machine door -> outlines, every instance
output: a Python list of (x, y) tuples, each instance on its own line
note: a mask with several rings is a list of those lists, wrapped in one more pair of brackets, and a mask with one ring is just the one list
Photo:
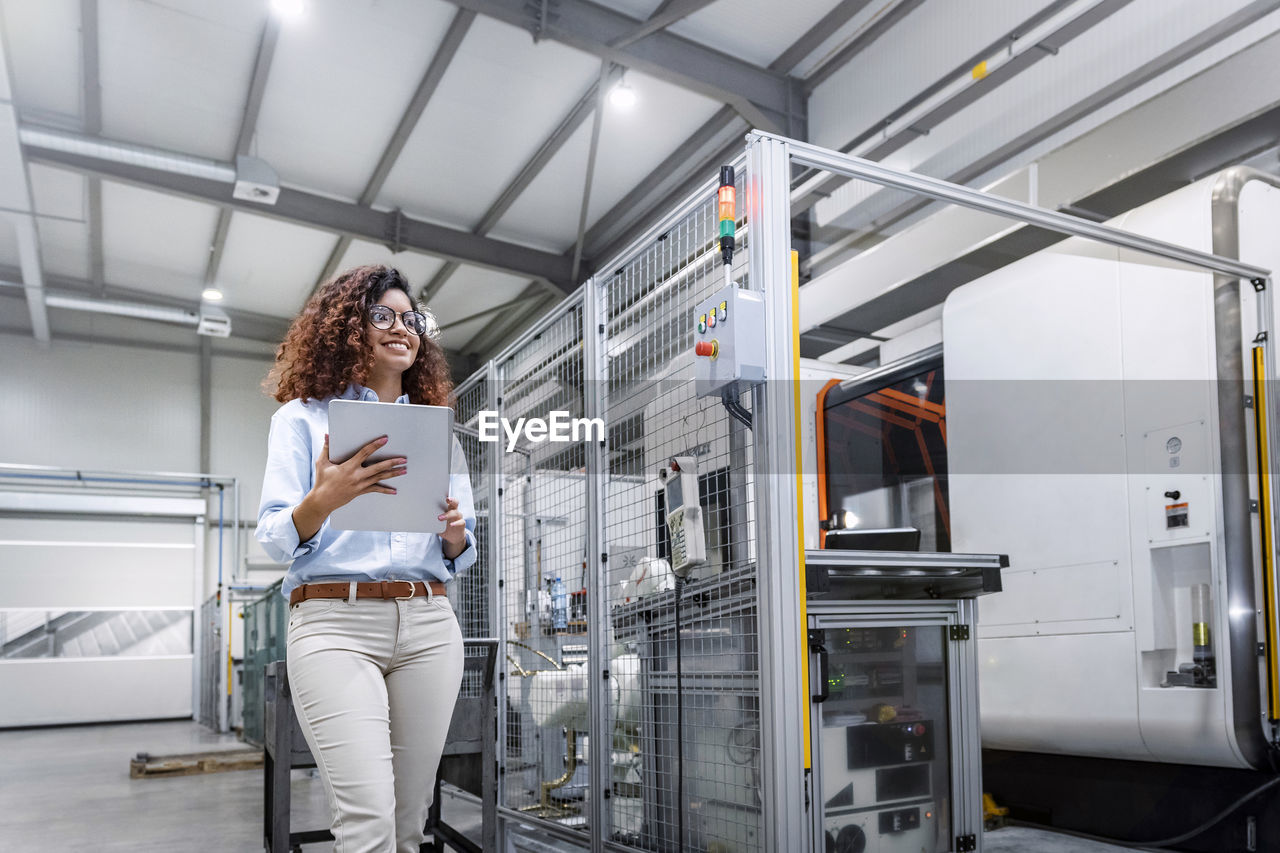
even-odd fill
[(813, 764), (821, 834), (816, 849), (836, 853), (945, 853), (952, 849), (952, 755), (947, 627), (941, 624), (866, 622), (843, 620), (810, 629), (810, 683), (814, 691), (811, 719)]

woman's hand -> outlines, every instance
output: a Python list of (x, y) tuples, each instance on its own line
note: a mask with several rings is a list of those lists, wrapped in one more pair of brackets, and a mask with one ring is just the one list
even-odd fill
[(315, 466), (315, 480), (312, 489), (293, 512), (293, 520), (301, 541), (306, 541), (318, 532), (324, 521), (331, 513), (360, 495), (371, 493), (395, 494), (397, 489), (383, 484), (385, 480), (402, 475), (407, 471), (405, 457), (396, 457), (365, 466), (368, 458), (387, 442), (385, 435), (366, 444), (349, 459), (338, 465), (329, 459), (329, 439), (326, 433), (322, 450)]
[(458, 507), (458, 501), (451, 497), (447, 499), (447, 511), (438, 516), (438, 520), (448, 522), (445, 531), (440, 534), (444, 556), (448, 559), (454, 559), (464, 551), (467, 546), (465, 532), (465, 519)]

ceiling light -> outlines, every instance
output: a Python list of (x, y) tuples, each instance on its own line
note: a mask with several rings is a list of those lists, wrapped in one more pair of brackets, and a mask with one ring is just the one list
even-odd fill
[(637, 97), (634, 91), (626, 82), (624, 77), (612, 88), (609, 94), (610, 103), (614, 106), (623, 109), (629, 109), (636, 103)]
[(302, 17), (306, 11), (305, 0), (271, 0), (270, 4), (272, 11), (284, 20), (296, 20)]
[(216, 302), (223, 300), (223, 295), (221, 291), (215, 288), (207, 288), (202, 291), (201, 297), (203, 301)]

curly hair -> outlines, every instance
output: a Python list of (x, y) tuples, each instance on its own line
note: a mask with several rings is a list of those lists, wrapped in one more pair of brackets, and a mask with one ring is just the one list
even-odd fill
[[(278, 401), (321, 399), (338, 394), (350, 383), (365, 383), (372, 364), (373, 354), (366, 338), (367, 313), (392, 287), (403, 291), (415, 308), (420, 309), (410, 293), (409, 284), (398, 270), (381, 265), (367, 265), (350, 269), (325, 282), (312, 296), (292, 323), (276, 354), (275, 364), (265, 384), (270, 394)], [(444, 406), (451, 405), (452, 380), (444, 352), (435, 341), (423, 335), (414, 362), (402, 375), (403, 388), (411, 403)]]

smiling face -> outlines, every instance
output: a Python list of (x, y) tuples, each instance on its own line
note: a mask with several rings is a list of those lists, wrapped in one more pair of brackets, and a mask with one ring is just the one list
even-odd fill
[(376, 302), (395, 311), (397, 315), (391, 328), (385, 330), (376, 328), (366, 319), (365, 332), (373, 353), (370, 376), (399, 376), (413, 364), (421, 344), (420, 338), (407, 330), (400, 314), (415, 309), (406, 293), (398, 288), (392, 286)]

